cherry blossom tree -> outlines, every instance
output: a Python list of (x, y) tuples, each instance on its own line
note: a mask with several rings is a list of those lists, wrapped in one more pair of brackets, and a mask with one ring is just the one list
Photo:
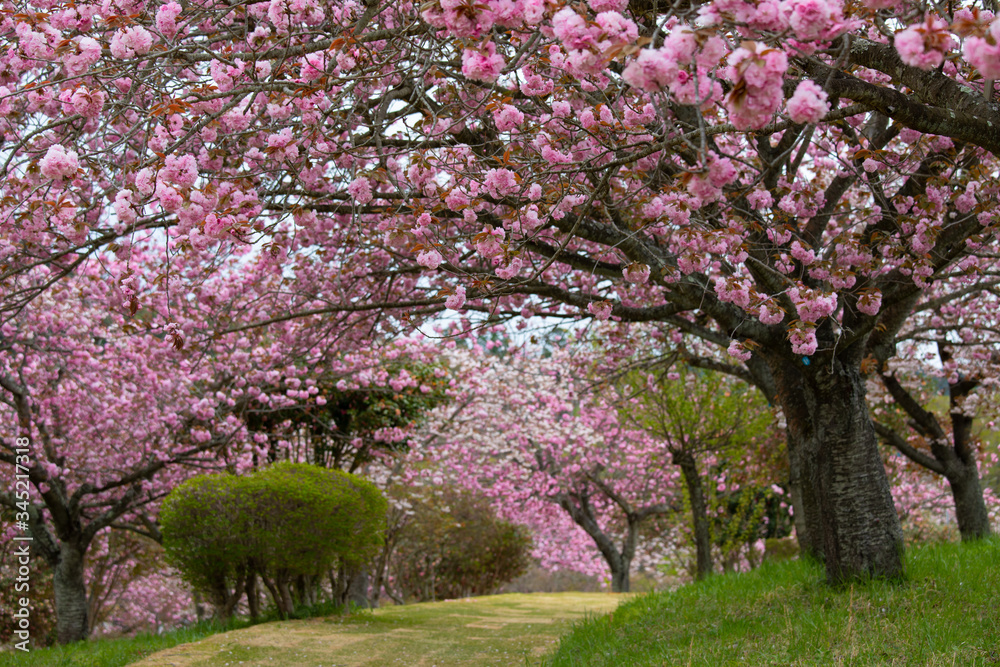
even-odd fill
[[(909, 0), (849, 4), (838, 0), (718, 0), (670, 5), (637, 0), (489, 0), (483, 3), (280, 0), (249, 4), (131, 0), (10, 2), (0, 20), (8, 48), (0, 65), (0, 129), (3, 133), (0, 264), (4, 313), (14, 313), (105, 251), (128, 257), (138, 237), (160, 240), (166, 253), (148, 280), (168, 274), (177, 256), (252, 243), (276, 297), (254, 324), (306, 317), (380, 313), (380, 326), (401, 329), (447, 307), (511, 318), (532, 315), (663, 323), (766, 365), (788, 424), (810, 534), (822, 543), (830, 581), (902, 573), (901, 536), (866, 402), (862, 364), (893, 358), (895, 338), (930, 286), (954, 266), (980, 270), (964, 261), (994, 236), (1000, 116), (992, 101), (1000, 66), (1000, 19), (969, 1), (934, 9)], [(127, 292), (139, 277), (123, 264), (111, 279)]]
[[(107, 285), (93, 276), (84, 276), (47, 292), (3, 325), (0, 412), (4, 414), (0, 455), (4, 478), (12, 482), (15, 472), (27, 476), (31, 489), (25, 499), (5, 490), (0, 502), (16, 511), (17, 520), (31, 531), (33, 549), (52, 567), (58, 641), (62, 643), (86, 638), (97, 605), (88, 605), (84, 556), (103, 530), (115, 527), (155, 536), (156, 531), (144, 509), (161, 498), (190, 467), (215, 465), (221, 450), (243, 427), (217, 392), (223, 388), (210, 365), (195, 364), (161, 336), (122, 334), (122, 319), (106, 315)], [(17, 448), (17, 438), (26, 438), (30, 446)]]
[[(219, 264), (174, 262), (174, 272), (185, 274), (184, 295), (153, 289), (135, 273), (128, 283), (108, 283), (107, 274), (127, 273), (112, 254), (87, 265), (18, 309), (1, 327), (0, 410), (4, 416), (0, 470), (13, 488), (14, 473), (27, 475), (31, 488), (26, 500), (6, 492), (0, 498), (31, 531), (35, 550), (52, 569), (59, 642), (84, 639), (101, 616), (105, 593), (114, 592), (115, 572), (136, 568), (136, 558), (106, 550), (109, 529), (128, 530), (159, 541), (156, 516), (160, 499), (189, 475), (213, 469), (246, 470), (270, 454), (269, 448), (247, 436), (248, 418), (305, 405), (318, 409), (326, 402), (316, 378), (325, 378), (333, 387), (347, 379), (358, 384), (406, 347), (382, 348), (369, 327), (353, 334), (337, 329), (339, 322), (299, 319), (252, 332), (220, 333), (235, 313), (269, 305), (254, 289), (240, 290), (241, 282), (260, 288), (263, 281), (236, 261), (217, 271)], [(165, 597), (177, 599), (177, 588), (165, 574), (150, 574), (133, 587), (162, 585)], [(383, 376), (382, 380), (395, 389), (411, 388), (420, 397), (420, 383), (402, 373)], [(142, 601), (122, 599), (113, 614), (143, 613)], [(135, 268), (152, 258), (136, 245), (129, 260)], [(398, 424), (381, 435), (387, 441), (399, 441)], [(98, 557), (87, 568), (86, 555), (96, 544)], [(16, 445), (18, 437), (29, 439), (28, 453)], [(173, 614), (164, 607), (156, 614)]]
[(612, 591), (628, 591), (630, 567), (636, 552), (642, 524), (650, 517), (679, 511), (682, 505), (677, 473), (664, 464), (664, 448), (639, 430), (620, 424), (614, 406), (586, 393), (586, 386), (567, 373), (567, 361), (558, 358), (544, 359), (509, 355), (489, 357), (476, 348), (461, 355), (449, 355), (455, 366), (470, 365), (452, 403), (456, 408), (445, 408), (442, 422), (427, 425), (435, 441), (417, 457), (435, 462), (438, 474), (502, 500), (513, 520), (530, 525), (535, 522), (518, 520), (518, 515), (528, 516), (538, 512), (538, 505), (548, 503), (558, 507), (589, 536), (610, 570)]
[[(963, 540), (976, 540), (992, 534), (991, 523), (980, 472), (981, 441), (975, 427), (976, 418), (992, 424), (995, 417), (995, 376), (991, 371), (996, 355), (979, 347), (958, 346), (957, 355), (946, 341), (938, 340), (934, 348), (925, 348), (923, 355), (916, 349), (907, 358), (909, 363), (894, 363), (892, 369), (879, 375), (883, 389), (874, 393), (889, 396), (906, 420), (893, 419), (892, 410), (876, 409), (881, 416), (874, 422), (878, 433), (887, 443), (917, 465), (946, 479), (950, 488), (958, 530)], [(943, 418), (931, 403), (940, 382), (946, 386), (944, 407), (947, 416)], [(942, 365), (935, 367), (919, 363), (927, 355)]]
[(700, 580), (713, 572), (712, 544), (713, 540), (705, 482), (705, 473), (700, 469), (699, 460), (709, 456), (739, 461), (739, 465), (749, 467), (751, 463), (749, 452), (759, 447), (750, 447), (757, 440), (767, 440), (774, 419), (755, 390), (732, 381), (727, 383), (725, 376), (709, 372), (670, 371), (659, 374), (636, 374), (625, 386), (627, 400), (621, 408), (622, 418), (656, 438), (670, 457), (670, 462), (680, 468), (690, 506), (692, 527), (696, 549), (695, 577)]

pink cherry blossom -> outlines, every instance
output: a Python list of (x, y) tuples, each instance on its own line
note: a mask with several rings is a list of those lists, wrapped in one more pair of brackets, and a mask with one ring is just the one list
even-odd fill
[(485, 51), (467, 49), (463, 51), (462, 62), (462, 71), (464, 75), (473, 80), (492, 82), (498, 78), (505, 64), (503, 57), (496, 52), (496, 45), (490, 40), (485, 47)]
[(772, 301), (768, 300), (760, 306), (757, 312), (757, 317), (765, 324), (772, 325), (779, 324), (784, 320), (785, 314), (783, 310), (776, 304)]
[(601, 301), (599, 302), (592, 302), (587, 304), (587, 311), (593, 315), (598, 320), (607, 320), (610, 318), (612, 311), (612, 303), (605, 301)]
[(811, 80), (807, 79), (799, 83), (793, 95), (788, 101), (787, 105), (789, 117), (796, 123), (818, 123), (829, 110), (828, 95), (818, 84)]
[(970, 64), (976, 68), (985, 79), (1000, 79), (1000, 18), (996, 18), (990, 23), (987, 37), (971, 36), (965, 40), (964, 53)]
[(524, 115), (516, 107), (506, 104), (494, 111), (494, 121), (498, 130), (503, 131), (509, 131), (519, 126), (524, 120)]
[(881, 306), (882, 296), (880, 290), (870, 290), (862, 293), (858, 298), (857, 304), (858, 310), (867, 315), (874, 316), (878, 314)]
[(119, 30), (113, 35), (110, 48), (113, 56), (121, 60), (130, 59), (148, 53), (153, 43), (153, 37), (146, 29), (139, 25), (135, 25)]
[(162, 5), (157, 9), (155, 21), (156, 28), (166, 39), (170, 40), (177, 36), (178, 32), (177, 19), (183, 11), (181, 5), (175, 1), (171, 1)]
[(731, 121), (737, 127), (743, 129), (761, 128), (768, 122), (782, 102), (782, 79), (788, 65), (787, 55), (782, 51), (768, 47), (761, 43), (746, 43), (730, 55), (727, 74), (734, 84), (734, 89), (726, 96), (726, 107), (729, 112)]
[(896, 33), (894, 37), (894, 45), (901, 58), (906, 64), (926, 70), (933, 69), (941, 64), (946, 54), (956, 46), (956, 42), (949, 33), (949, 24), (933, 14), (928, 13), (924, 22), (912, 25)]
[(441, 253), (434, 249), (431, 249), (421, 252), (417, 256), (417, 263), (422, 266), (429, 269), (435, 269), (444, 261)]
[(115, 212), (119, 220), (126, 225), (131, 225), (135, 223), (137, 219), (137, 213), (134, 207), (134, 192), (130, 190), (124, 190), (117, 193), (115, 197), (114, 206)]
[(780, 8), (785, 19), (797, 38), (803, 40), (829, 39), (837, 35), (843, 28), (843, 5), (841, 0), (782, 0)]
[(485, 176), (485, 187), (491, 196), (498, 199), (506, 195), (513, 194), (519, 190), (519, 185), (516, 174), (510, 170), (505, 168), (488, 170)]
[(479, 239), (476, 243), (476, 248), (481, 255), (487, 258), (492, 258), (502, 254), (503, 250), (501, 244), (505, 238), (507, 232), (502, 228), (497, 228), (488, 225), (480, 232)]
[(632, 283), (643, 284), (647, 282), (650, 276), (650, 266), (643, 264), (634, 263), (627, 266), (623, 269), (623, 276), (626, 281)]
[(788, 334), (793, 353), (807, 356), (811, 356), (816, 352), (818, 345), (814, 329), (796, 328), (790, 330)]
[(466, 302), (466, 288), (463, 286), (459, 286), (455, 289), (455, 293), (447, 297), (445, 303), (446, 307), (452, 310), (460, 310)]
[(83, 73), (101, 58), (101, 45), (94, 39), (86, 35), (72, 39), (62, 58), (66, 73), (70, 76), (76, 76)]
[(365, 177), (357, 177), (348, 186), (347, 190), (357, 203), (363, 205), (369, 203), (372, 199), (372, 194), (370, 181)]
[(60, 180), (74, 176), (80, 167), (77, 153), (71, 150), (67, 150), (62, 146), (57, 144), (50, 147), (39, 163), (42, 175), (49, 179)]
[(752, 356), (751, 351), (746, 348), (740, 341), (732, 340), (727, 350), (729, 355), (741, 361), (749, 361)]
[(167, 155), (164, 165), (160, 172), (160, 178), (166, 182), (184, 188), (192, 187), (195, 183), (198, 177), (198, 166), (196, 158), (192, 155)]
[(609, 11), (623, 13), (628, 7), (628, 0), (588, 0), (588, 4), (595, 13), (607, 12)]

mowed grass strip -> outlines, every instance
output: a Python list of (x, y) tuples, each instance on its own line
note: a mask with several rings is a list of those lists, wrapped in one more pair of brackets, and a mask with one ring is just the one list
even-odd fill
[(578, 624), (545, 663), (552, 666), (711, 665), (949, 665), (1000, 666), (1000, 539), (971, 544), (943, 544), (914, 547), (907, 551), (907, 579), (898, 583), (872, 582), (834, 589), (824, 584), (822, 566), (802, 561), (768, 564), (752, 573), (716, 577), (670, 592), (638, 597), (622, 605), (614, 613)]
[(271, 623), (213, 636), (197, 642), (158, 653), (137, 664), (143, 667), (203, 667), (225, 665), (263, 666), (462, 665), (520, 665), (533, 658), (535, 662), (553, 648), (572, 623), (588, 614), (604, 613), (615, 608), (623, 596), (607, 594), (561, 593), (557, 594), (512, 594), (383, 608), (373, 612), (298, 621)]

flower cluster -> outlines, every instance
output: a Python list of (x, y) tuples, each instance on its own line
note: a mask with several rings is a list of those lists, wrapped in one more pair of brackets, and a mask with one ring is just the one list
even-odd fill
[(729, 112), (731, 121), (738, 130), (758, 129), (767, 124), (782, 102), (782, 83), (784, 74), (788, 66), (788, 59), (784, 52), (758, 42), (746, 43), (731, 54), (726, 76), (733, 82), (733, 88), (726, 97), (726, 107)]
[(954, 48), (956, 44), (949, 31), (949, 24), (935, 15), (928, 13), (924, 22), (907, 27), (896, 34), (894, 40), (895, 47), (904, 63), (922, 69), (929, 70), (939, 66), (943, 61), (946, 54)]
[(624, 71), (623, 76), (630, 85), (648, 92), (654, 92), (667, 89), (680, 103), (706, 105), (721, 96), (721, 86), (709, 75), (726, 53), (725, 41), (714, 35), (706, 37), (685, 27), (676, 27), (665, 38), (663, 46), (658, 49), (644, 49)]

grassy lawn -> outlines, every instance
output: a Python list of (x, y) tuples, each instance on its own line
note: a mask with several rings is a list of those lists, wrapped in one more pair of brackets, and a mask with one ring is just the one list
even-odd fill
[(217, 634), (180, 640), (193, 643), (133, 644), (136, 640), (94, 641), (76, 646), (34, 651), (28, 656), (0, 655), (0, 665), (36, 665), (40, 667), (114, 667), (131, 663), (147, 667), (224, 667), (228, 666), (308, 667), (408, 665), (473, 666), (536, 664), (576, 622), (590, 614), (607, 613), (615, 608), (623, 596), (603, 593), (561, 593), (557, 594), (515, 594), (383, 608), (369, 613), (268, 623)]
[(631, 600), (609, 615), (585, 621), (561, 641), (558, 651), (549, 658), (549, 665), (605, 665), (619, 667), (631, 665), (1000, 665), (1000, 539), (972, 545), (948, 544), (911, 548), (907, 554), (907, 581), (898, 584), (872, 583), (835, 590), (822, 583), (823, 573), (819, 566), (799, 561), (768, 565), (752, 573), (717, 577), (669, 593), (653, 594)]
[(624, 596), (597, 593), (515, 594), (386, 608), (367, 613), (268, 623), (223, 632), (202, 626), (168, 636), (99, 641), (20, 654), (0, 654), (0, 665), (51, 667), (115, 667), (130, 664), (152, 667), (358, 666), (417, 665), (435, 666), (604, 665), (618, 667), (637, 665), (923, 665), (1000, 666), (1000, 538), (976, 544), (944, 544), (911, 548), (907, 555), (907, 580), (900, 583), (872, 583), (833, 590), (824, 584), (822, 567), (798, 561), (767, 565), (749, 574), (720, 576), (667, 593), (633, 597), (618, 607)]
[(143, 634), (132, 637), (112, 639), (96, 639), (69, 645), (34, 649), (29, 652), (15, 651), (0, 653), (0, 666), (35, 667), (117, 667), (133, 663), (155, 652), (187, 642), (193, 642), (216, 633), (224, 632), (232, 627), (241, 627), (249, 624), (236, 622), (227, 627), (213, 623), (205, 622), (192, 627), (176, 630), (163, 635)]

